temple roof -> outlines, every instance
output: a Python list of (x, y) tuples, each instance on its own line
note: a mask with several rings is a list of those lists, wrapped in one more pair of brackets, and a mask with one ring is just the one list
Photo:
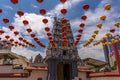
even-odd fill
[(20, 58), (19, 57), (18, 55), (14, 53), (9, 50), (0, 50), (0, 58), (3, 58), (3, 56), (7, 56), (14, 59), (16, 58)]
[(88, 65), (91, 65), (96, 67), (99, 66), (99, 67), (102, 66), (106, 65), (108, 63), (106, 62), (95, 59), (91, 58), (86, 58), (82, 60)]

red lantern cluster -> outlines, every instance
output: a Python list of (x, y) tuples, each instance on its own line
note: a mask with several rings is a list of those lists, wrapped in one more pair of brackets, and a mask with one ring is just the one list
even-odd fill
[(44, 0), (36, 0), (38, 3), (42, 3)]
[(67, 11), (67, 9), (63, 9), (65, 8), (61, 9), (61, 11), (60, 12), (64, 15), (66, 15)]
[(35, 36), (35, 34), (30, 34), (30, 35), (33, 39)]
[(77, 37), (81, 37), (83, 35), (79, 34), (78, 33)]
[(78, 32), (81, 33), (83, 32), (83, 29), (79, 29)]
[(82, 22), (79, 26), (82, 28), (84, 28), (85, 24), (83, 23)]
[(45, 31), (47, 32), (51, 30), (50, 29), (49, 27), (45, 27)]
[(10, 42), (13, 42), (14, 40), (15, 39), (10, 39)]
[(61, 3), (65, 3), (67, 0), (60, 0)]
[(14, 26), (10, 25), (9, 28), (12, 32), (13, 28), (14, 30)]
[(73, 46), (77, 46), (80, 40), (82, 35), (80, 34), (78, 34), (76, 39), (73, 45)]
[(0, 13), (2, 13), (2, 9), (0, 7)]
[(18, 0), (9, 0), (12, 2), (10, 3), (17, 4), (18, 4)]
[(85, 15), (81, 16), (82, 21), (83, 20), (86, 20), (88, 18), (86, 17), (88, 16)]
[(8, 35), (6, 35), (5, 38), (8, 39), (11, 37)]
[(24, 39), (21, 37), (17, 38), (21, 41)]
[(47, 35), (50, 43), (55, 49), (57, 47), (55, 42), (54, 41), (51, 33), (49, 32), (47, 32)]
[(37, 44), (42, 47), (45, 48), (46, 46), (42, 43), (39, 41), (37, 41)]
[(30, 32), (31, 34), (32, 30), (31, 28), (27, 28), (26, 30), (29, 34)]
[(67, 30), (68, 27), (66, 26), (62, 26), (62, 30), (65, 30), (63, 31)]
[(20, 17), (24, 15), (24, 12), (20, 10), (18, 11), (17, 12), (17, 13)]
[(84, 4), (83, 7), (84, 10), (88, 10), (90, 7), (88, 4)]
[(19, 33), (18, 31), (14, 31), (14, 35), (16, 36), (20, 34)]
[(4, 31), (2, 30), (0, 30), (0, 35), (4, 33)]
[(44, 44), (40, 42), (38, 38), (34, 36), (33, 38), (36, 43), (40, 46), (44, 48), (47, 46), (45, 45)]
[(6, 24), (7, 23), (9, 23), (9, 19), (7, 18), (3, 18), (3, 22)]
[(61, 19), (62, 24), (67, 24), (68, 20), (66, 19)]
[(115, 31), (114, 27), (113, 29), (110, 29), (111, 34), (112, 33), (116, 32)]
[(39, 11), (41, 15), (45, 15), (46, 14), (46, 10), (44, 9), (40, 9), (40, 11)]
[(25, 26), (29, 24), (28, 20), (23, 20), (23, 23)]
[(36, 46), (28, 41), (22, 37), (17, 38), (22, 42), (25, 44), (19, 43), (17, 44), (20, 46), (21, 46), (25, 47), (30, 46), (35, 48)]
[(48, 19), (45, 18), (41, 21), (45, 24), (49, 23), (48, 22)]
[(5, 39), (1, 41), (4, 43), (6, 43), (8, 41)]

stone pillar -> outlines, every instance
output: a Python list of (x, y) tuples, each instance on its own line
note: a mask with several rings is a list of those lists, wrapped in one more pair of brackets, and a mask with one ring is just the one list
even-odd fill
[[(57, 75), (56, 71), (57, 71), (56, 61), (53, 60), (49, 60), (48, 63), (48, 80), (57, 80)], [(50, 62), (49, 63), (49, 61), (50, 61)]]
[(73, 79), (78, 76), (78, 72), (77, 65), (77, 61), (74, 61), (72, 64), (72, 79)]

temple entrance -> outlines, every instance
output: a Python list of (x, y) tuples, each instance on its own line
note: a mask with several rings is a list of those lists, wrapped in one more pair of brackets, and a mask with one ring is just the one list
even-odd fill
[(57, 80), (70, 80), (71, 69), (70, 68), (70, 64), (66, 64), (60, 63), (57, 65)]

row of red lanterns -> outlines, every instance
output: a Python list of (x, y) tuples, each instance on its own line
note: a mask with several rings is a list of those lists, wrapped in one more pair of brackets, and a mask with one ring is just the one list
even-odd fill
[[(23, 44), (24, 43), (24, 45), (28, 45), (32, 47), (35, 47), (35, 45), (29, 42), (25, 39), (21, 37), (18, 38), (20, 42), (16, 41), (13, 39), (11, 37), (11, 40), (9, 35), (6, 35), (5, 38), (7, 38), (2, 40), (3, 43), (10, 42), (12, 44), (19, 45), (20, 47), (20, 43), (22, 46)], [(0, 39), (1, 41), (1, 37)], [(22, 41), (23, 43), (21, 43)]]
[[(82, 35), (81, 35), (83, 31), (84, 26), (85, 28), (85, 23), (81, 22), (83, 23), (80, 23), (79, 27), (81, 28), (79, 29), (78, 30), (78, 34), (74, 43), (73, 42), (73, 46), (77, 46), (80, 40)], [(84, 4), (83, 7), (83, 9), (87, 11), (90, 7), (88, 4)], [(81, 18), (81, 20), (85, 21), (86, 19), (87, 21), (87, 16), (86, 15), (82, 15)]]
[(45, 30), (47, 34), (48, 38), (49, 41), (51, 45), (55, 48), (57, 47), (56, 44), (53, 39), (52, 35), (50, 31), (50, 28), (49, 27), (45, 27)]

